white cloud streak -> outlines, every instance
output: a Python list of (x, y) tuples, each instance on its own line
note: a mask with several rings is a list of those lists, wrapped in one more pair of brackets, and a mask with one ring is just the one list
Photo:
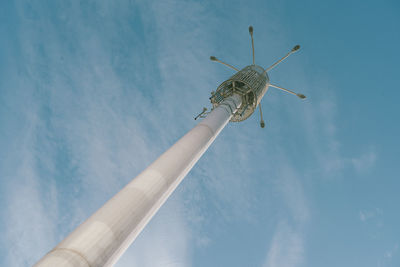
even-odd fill
[(369, 152), (363, 154), (358, 157), (350, 159), (351, 162), (354, 167), (355, 170), (359, 173), (364, 173), (371, 169), (374, 165), (376, 161), (376, 155), (373, 151), (369, 151)]
[(281, 221), (278, 225), (277, 229), (274, 234), (270, 248), (267, 255), (267, 259), (263, 267), (293, 267), (298, 266), (302, 263), (303, 259), (304, 248), (303, 237), (295, 230), (291, 227), (285, 221)]
[(300, 177), (296, 174), (296, 170), (289, 165), (285, 163), (284, 156), (277, 161), (281, 163), (277, 165), (277, 169), (280, 178), (276, 182), (277, 191), (280, 192), (280, 198), (286, 203), (287, 209), (282, 209), (289, 212), (280, 214), (277, 223), (277, 228), (274, 234), (263, 266), (266, 267), (291, 266), (301, 266), (304, 260), (304, 254), (306, 249), (305, 238), (305, 229), (308, 221), (310, 220), (311, 216), (307, 199), (304, 192)]
[(362, 222), (365, 222), (375, 218), (382, 215), (382, 210), (378, 208), (374, 208), (376, 209), (368, 210), (363, 210), (359, 211), (359, 217)]

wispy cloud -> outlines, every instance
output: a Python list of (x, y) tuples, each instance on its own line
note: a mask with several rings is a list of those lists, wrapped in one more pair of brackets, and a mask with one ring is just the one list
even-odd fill
[(290, 165), (286, 164), (284, 158), (281, 157), (279, 166), (277, 170), (280, 178), (276, 181), (281, 200), (285, 202), (287, 207), (287, 212), (280, 213), (275, 232), (270, 244), (265, 262), (263, 266), (267, 267), (284, 266), (300, 266), (304, 260), (304, 254), (306, 249), (305, 230), (307, 223), (311, 218), (308, 200), (305, 195), (304, 192), (300, 177), (296, 173), (296, 171)]
[(399, 246), (398, 244), (395, 244), (391, 249), (387, 250), (384, 254), (384, 258), (389, 259), (390, 259), (398, 252)]
[(376, 161), (376, 155), (373, 151), (369, 151), (369, 152), (363, 154), (358, 157), (350, 159), (350, 160), (353, 165), (355, 170), (359, 173), (364, 173), (366, 172), (373, 167)]
[(268, 252), (266, 261), (263, 267), (293, 267), (298, 266), (302, 263), (303, 259), (304, 247), (304, 243), (303, 238), (300, 233), (295, 230), (284, 221), (281, 221), (278, 225), (272, 240), (271, 245)]
[(388, 249), (383, 253), (383, 255), (378, 261), (377, 265), (378, 267), (382, 267), (397, 266), (396, 263), (400, 262), (399, 261), (398, 259), (399, 245), (400, 244), (396, 243)]
[(310, 217), (310, 213), (307, 201), (308, 201), (303, 190), (303, 187), (299, 176), (296, 174), (294, 169), (288, 165), (282, 165), (279, 171), (280, 175), (280, 179), (278, 181), (278, 187), (282, 194), (287, 206), (290, 211), (290, 217), (292, 217), (294, 221), (300, 225), (304, 224), (308, 221)]
[(377, 217), (382, 215), (382, 210), (378, 208), (374, 208), (376, 209), (369, 210), (365, 210), (359, 211), (359, 217), (362, 222), (365, 222), (369, 220)]
[[(0, 248), (3, 252), (7, 247), (7, 253), (3, 255), (0, 261), (5, 266), (27, 266), (37, 259), (37, 255), (47, 249), (57, 238), (57, 218), (59, 214), (58, 205), (58, 194), (55, 182), (51, 180), (47, 181), (40, 180), (38, 176), (38, 169), (41, 168), (45, 172), (53, 173), (55, 167), (46, 159), (38, 160), (38, 157), (44, 152), (41, 148), (36, 146), (34, 141), (40, 131), (40, 125), (44, 122), (34, 113), (27, 116), (22, 133), (16, 134), (12, 143), (15, 150), (9, 151), (8, 156), (2, 154), (1, 172), (3, 188), (3, 195), (4, 201), (1, 214), (4, 220), (4, 227), (5, 231), (0, 243)], [(35, 110), (35, 105), (30, 105), (31, 111)], [(16, 161), (14, 157), (19, 158)]]

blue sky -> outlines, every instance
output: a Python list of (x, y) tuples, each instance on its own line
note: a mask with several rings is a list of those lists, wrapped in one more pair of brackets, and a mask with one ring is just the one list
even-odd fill
[(255, 31), (256, 64), (267, 67), (298, 43), (302, 49), (270, 73), (271, 82), (303, 93), (309, 97), (304, 101), (271, 88), (262, 102), (266, 129), (259, 128), (258, 114), (239, 124), (229, 124), (167, 202), (121, 259), (116, 266), (258, 266), (266, 267), (321, 266), (387, 267), (400, 265), (399, 124), (399, 76), (400, 6), (397, 1), (177, 1), (1, 1), (0, 8), (0, 166), (0, 266), (28, 266), (33, 264), (178, 139), (195, 125), (194, 117), (207, 105), (210, 92), (231, 75), (231, 70), (208, 60), (211, 54), (239, 68), (251, 63), (251, 47), (247, 27), (253, 24)]

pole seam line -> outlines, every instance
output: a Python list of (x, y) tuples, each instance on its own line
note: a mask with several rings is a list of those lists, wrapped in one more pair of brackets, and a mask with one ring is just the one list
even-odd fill
[(65, 250), (73, 253), (77, 255), (83, 259), (89, 267), (91, 267), (91, 264), (89, 262), (80, 252), (73, 249), (67, 248), (56, 248), (54, 249), (50, 252), (54, 252), (58, 250)]
[(209, 126), (208, 125), (201, 122), (201, 123), (198, 124), (198, 126), (203, 126), (207, 128), (208, 128), (212, 135), (213, 137), (215, 134), (215, 133), (213, 129)]

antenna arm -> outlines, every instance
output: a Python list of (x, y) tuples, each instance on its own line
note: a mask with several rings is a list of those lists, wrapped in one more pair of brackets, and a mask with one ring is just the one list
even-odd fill
[(259, 104), (260, 119), (260, 124), (261, 128), (264, 128), (265, 127), (265, 123), (263, 119), (263, 115), (261, 105), (261, 100)]
[(292, 48), (292, 50), (283, 57), (268, 68), (264, 71), (263, 75), (264, 75), (269, 71), (271, 70), (279, 64), (293, 53), (299, 50), (301, 46), (297, 45), (296, 46)]
[(297, 96), (302, 99), (305, 99), (306, 97), (305, 95), (298, 93), (296, 93), (292, 91), (276, 85), (270, 84), (269, 85), (269, 86), (282, 90), (289, 93)]
[(255, 59), (254, 44), (253, 31), (253, 27), (251, 26), (249, 26), (249, 32), (251, 37), (252, 49), (252, 55), (253, 65), (255, 65)]
[(238, 71), (240, 70), (231, 65), (221, 61), (214, 56), (210, 56), (210, 60), (213, 61), (215, 61), (224, 65), (230, 68), (236, 70), (234, 71)]

